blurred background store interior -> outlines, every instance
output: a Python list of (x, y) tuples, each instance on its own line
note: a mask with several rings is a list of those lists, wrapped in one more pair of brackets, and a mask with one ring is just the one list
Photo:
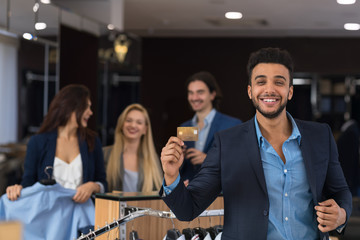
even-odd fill
[[(288, 111), (296, 118), (329, 123), (336, 140), (341, 134), (341, 128), (346, 121), (353, 119), (360, 121), (360, 2), (341, 4), (334, 0), (278, 0), (274, 1), (260, 0), (244, 1), (224, 0), (46, 0), (0, 0), (0, 192), (4, 193), (5, 187), (21, 178), (23, 161), (28, 138), (37, 132), (52, 98), (60, 88), (71, 83), (85, 84), (91, 90), (94, 116), (89, 120), (89, 127), (98, 132), (104, 146), (112, 144), (117, 117), (128, 104), (138, 102), (147, 107), (151, 119), (155, 144), (159, 153), (169, 136), (175, 135), (177, 125), (194, 116), (186, 100), (185, 80), (194, 73), (203, 70), (210, 71), (217, 79), (224, 95), (220, 111), (247, 121), (256, 113), (247, 95), (247, 81), (246, 64), (250, 53), (262, 47), (278, 47), (286, 49), (292, 54), (295, 63), (294, 98), (289, 102)], [(348, 240), (353, 235), (359, 237), (351, 225), (360, 226), (360, 205), (355, 205), (353, 217), (348, 232)], [(240, 19), (229, 19), (224, 16), (228, 12), (240, 12)], [(358, 160), (356, 169), (359, 174)]]

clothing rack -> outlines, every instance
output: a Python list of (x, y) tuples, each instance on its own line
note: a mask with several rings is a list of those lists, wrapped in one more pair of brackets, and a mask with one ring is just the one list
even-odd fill
[[(122, 218), (115, 220), (111, 223), (105, 225), (105, 226), (94, 231), (90, 231), (87, 235), (82, 234), (77, 240), (89, 240), (94, 239), (99, 236), (113, 229), (118, 227), (123, 224), (133, 220), (140, 217), (147, 216), (151, 216), (160, 218), (175, 219), (176, 217), (174, 213), (170, 211), (164, 211), (154, 210), (150, 208), (129, 207), (125, 207), (125, 212), (127, 215)], [(217, 209), (215, 210), (206, 210), (197, 217), (202, 217), (223, 216), (224, 214), (224, 209)]]

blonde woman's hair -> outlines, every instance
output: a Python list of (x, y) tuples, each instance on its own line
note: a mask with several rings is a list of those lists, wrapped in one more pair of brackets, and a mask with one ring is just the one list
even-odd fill
[(125, 138), (122, 129), (128, 113), (134, 110), (140, 111), (144, 115), (145, 119), (145, 123), (147, 128), (146, 132), (141, 138), (138, 151), (138, 157), (139, 165), (142, 164), (142, 168), (138, 168), (143, 170), (144, 181), (141, 192), (147, 192), (160, 189), (162, 182), (162, 173), (160, 165), (158, 156), (155, 149), (153, 140), (150, 120), (149, 116), (146, 110), (142, 105), (138, 104), (131, 104), (122, 112), (118, 119), (115, 131), (115, 138), (113, 148), (110, 154), (109, 160), (107, 166), (107, 179), (109, 186), (110, 191), (115, 189), (119, 184), (123, 176), (119, 176), (123, 171), (122, 167), (120, 163), (120, 157), (124, 150)]

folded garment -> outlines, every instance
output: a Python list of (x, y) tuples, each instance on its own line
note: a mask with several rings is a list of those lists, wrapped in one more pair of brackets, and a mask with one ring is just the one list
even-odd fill
[(74, 202), (72, 198), (75, 194), (77, 190), (63, 188), (60, 184), (50, 185), (43, 185), (36, 182), (33, 186), (25, 188), (21, 191), (21, 196), (15, 201), (10, 201), (4, 193), (0, 200), (0, 220), (11, 221), (18, 221), (22, 222), (24, 226), (23, 236), (23, 240), (65, 239), (72, 240), (78, 238), (78, 229), (88, 226), (94, 225), (95, 219), (95, 210), (94, 205), (91, 199), (82, 204)]

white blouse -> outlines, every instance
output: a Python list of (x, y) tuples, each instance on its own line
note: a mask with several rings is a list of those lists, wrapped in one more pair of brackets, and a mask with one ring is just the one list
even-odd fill
[(82, 184), (83, 176), (83, 172), (82, 161), (80, 153), (78, 155), (72, 162), (68, 163), (64, 162), (64, 161), (57, 157), (55, 157), (53, 171), (53, 176), (56, 182), (58, 183), (65, 188), (74, 189), (75, 189)]

